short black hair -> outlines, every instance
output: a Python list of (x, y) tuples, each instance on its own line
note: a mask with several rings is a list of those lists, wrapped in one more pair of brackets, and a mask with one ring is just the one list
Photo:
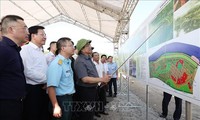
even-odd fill
[(52, 41), (50, 44), (49, 48), (46, 50), (50, 50), (51, 49), (51, 45), (57, 43), (56, 41)]
[(55, 53), (57, 56), (60, 52), (61, 50), (61, 46), (62, 48), (67, 41), (68, 41), (72, 42), (70, 38), (66, 37), (63, 37), (58, 40), (56, 45), (57, 49)]
[(32, 26), (28, 28), (29, 34), (29, 41), (31, 41), (31, 38), (32, 34), (37, 34), (39, 29), (46, 29), (42, 26)]
[(15, 22), (17, 22), (19, 20), (25, 21), (24, 20), (22, 17), (15, 15), (7, 15), (1, 19), (1, 28), (3, 33), (7, 33), (7, 28), (10, 27), (10, 23)]
[(94, 54), (98, 53), (99, 54), (98, 52), (93, 52), (92, 55), (93, 58)]
[(102, 56), (101, 54), (101, 58), (104, 57), (108, 58), (107, 57), (104, 53)]
[(111, 57), (113, 58), (113, 56), (109, 56), (108, 55), (108, 59)]

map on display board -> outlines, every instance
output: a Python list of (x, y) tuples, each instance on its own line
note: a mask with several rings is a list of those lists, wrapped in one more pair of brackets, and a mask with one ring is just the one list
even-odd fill
[[(152, 13), (152, 16), (146, 20), (146, 24), (143, 24), (136, 34), (135, 32), (121, 48), (119, 56), (124, 55), (123, 60), (129, 57), (134, 51), (130, 51), (123, 54), (125, 49), (127, 50), (131, 45), (135, 46), (135, 42), (142, 41), (146, 41), (142, 46), (138, 45), (139, 49), (132, 55), (129, 61), (129, 75), (134, 77), (138, 80), (143, 81), (157, 88), (179, 97), (187, 101), (189, 101), (195, 104), (200, 105), (200, 0), (168, 0), (163, 3), (161, 7), (160, 7)], [(143, 38), (135, 40), (143, 33)]]

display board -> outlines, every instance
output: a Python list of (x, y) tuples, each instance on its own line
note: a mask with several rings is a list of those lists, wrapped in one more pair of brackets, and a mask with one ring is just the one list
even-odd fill
[(195, 104), (200, 105), (200, 0), (170, 0), (164, 2), (161, 8), (156, 9), (148, 19), (140, 27), (126, 42), (120, 49), (119, 56), (119, 64), (121, 63), (132, 55), (129, 61), (129, 66), (125, 65), (121, 72), (129, 73), (129, 75), (135, 77), (139, 80), (143, 81), (150, 85), (167, 92), (182, 98)]

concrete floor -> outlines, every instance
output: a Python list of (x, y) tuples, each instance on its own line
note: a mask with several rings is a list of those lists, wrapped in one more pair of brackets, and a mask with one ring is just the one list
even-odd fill
[[(118, 88), (118, 93), (117, 97), (106, 97), (109, 102), (106, 107), (106, 111), (110, 114), (108, 115), (103, 115), (102, 114), (100, 118), (94, 117), (98, 120), (147, 120), (146, 111), (147, 113), (146, 104), (146, 89), (144, 83), (140, 81), (131, 79), (130, 86), (129, 97), (128, 99), (128, 94), (126, 81), (125, 81), (121, 84), (123, 89)], [(168, 115), (166, 119), (160, 118), (159, 115), (161, 112), (162, 107), (161, 106), (162, 101), (163, 97), (163, 92), (155, 88), (151, 87), (149, 87), (149, 101), (148, 116), (148, 120), (173, 120), (173, 114), (175, 105), (174, 100), (173, 98), (172, 98), (169, 105), (169, 110)], [(196, 105), (192, 105), (192, 120), (200, 120), (200, 107)], [(183, 109), (182, 113), (181, 120), (185, 120), (185, 101), (183, 101), (182, 109)]]

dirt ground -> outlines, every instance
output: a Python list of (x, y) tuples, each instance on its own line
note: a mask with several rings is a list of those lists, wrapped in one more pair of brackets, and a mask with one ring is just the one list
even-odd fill
[[(149, 87), (149, 106), (148, 111), (147, 113), (146, 100), (146, 86), (142, 82), (137, 80), (131, 79), (130, 82), (130, 90), (128, 93), (127, 88), (128, 90), (126, 81), (122, 82), (121, 86), (122, 86), (120, 90), (119, 80), (118, 83), (118, 93), (117, 97), (109, 97), (106, 99), (110, 102), (106, 105), (106, 111), (110, 114), (108, 115), (103, 115), (102, 114), (100, 118), (94, 117), (98, 120), (173, 120), (173, 115), (175, 104), (173, 97), (170, 102), (168, 109), (169, 109), (167, 118), (165, 119), (158, 117), (161, 112), (162, 107), (161, 107), (163, 96), (163, 92), (155, 88), (151, 87)], [(200, 107), (196, 105), (192, 105), (192, 120), (200, 120)], [(182, 109), (182, 113), (181, 120), (185, 120), (185, 101), (183, 101)], [(129, 96), (128, 98), (128, 94), (129, 92)]]

